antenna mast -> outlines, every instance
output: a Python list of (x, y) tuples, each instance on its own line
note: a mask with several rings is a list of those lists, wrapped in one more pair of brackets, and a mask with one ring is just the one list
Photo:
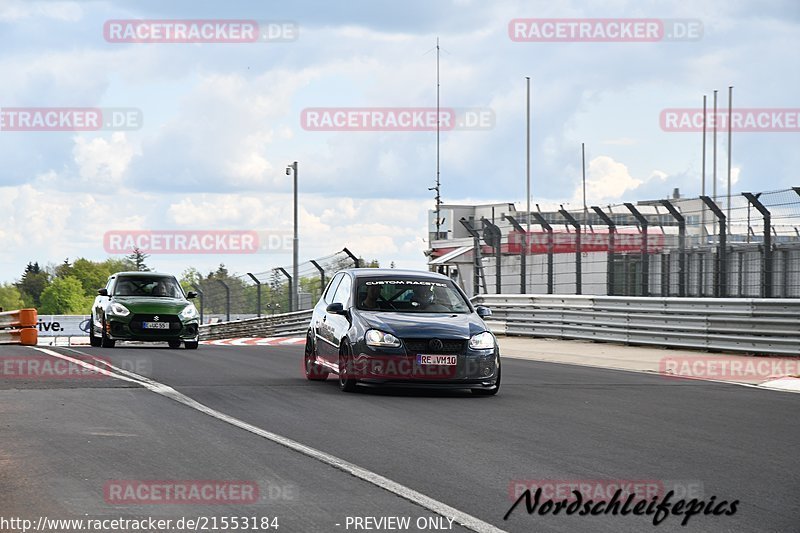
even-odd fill
[(440, 52), (438, 36), (436, 42), (436, 74), (437, 78), (436, 101), (436, 115), (437, 119), (436, 123), (437, 127), (436, 134), (436, 184), (435, 188), (436, 196), (436, 240), (440, 238), (441, 219), (440, 214), (441, 199), (440, 192), (440, 85), (439, 58)]

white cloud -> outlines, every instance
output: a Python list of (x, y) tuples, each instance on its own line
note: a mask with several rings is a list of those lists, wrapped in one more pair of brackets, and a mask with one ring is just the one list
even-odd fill
[(80, 136), (75, 137), (73, 152), (74, 160), (78, 167), (79, 173), (82, 178), (93, 185), (102, 186), (118, 185), (126, 173), (136, 151), (123, 132), (114, 132), (108, 140), (101, 137), (90, 139)]
[[(668, 174), (662, 171), (654, 170), (646, 179), (640, 179), (632, 176), (627, 166), (607, 156), (598, 156), (590, 161), (587, 168), (586, 189), (586, 197), (587, 205), (599, 205), (620, 202), (628, 198), (639, 188), (652, 181), (662, 182), (668, 178)], [(582, 205), (582, 184), (579, 180), (571, 201), (572, 205)]]
[(77, 2), (60, 1), (36, 1), (14, 0), (3, 0), (0, 4), (0, 20), (5, 21), (17, 21), (28, 18), (35, 17), (45, 17), (68, 22), (73, 22), (81, 19), (83, 14), (83, 10)]

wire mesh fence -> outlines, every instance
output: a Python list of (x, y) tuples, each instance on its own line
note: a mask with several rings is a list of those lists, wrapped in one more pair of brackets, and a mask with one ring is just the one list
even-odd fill
[(491, 220), (483, 218), (462, 221), (472, 239), (472, 246), (452, 253), (453, 258), (432, 259), (431, 266), (459, 280), (467, 292), (473, 294), (519, 293), (702, 297), (800, 297), (800, 191), (799, 187), (785, 190), (717, 197), (681, 198), (593, 207), (577, 211), (564, 210), (502, 213)]
[(322, 291), (334, 273), (341, 269), (356, 266), (356, 259), (348, 252), (343, 251), (298, 264), (299, 287), (297, 305), (293, 305), (290, 296), (294, 290), (291, 266), (279, 267), (260, 272), (240, 274), (231, 274), (222, 268), (202, 278), (186, 281), (187, 288), (198, 293), (197, 305), (205, 323), (243, 319), (309, 309), (316, 303)]

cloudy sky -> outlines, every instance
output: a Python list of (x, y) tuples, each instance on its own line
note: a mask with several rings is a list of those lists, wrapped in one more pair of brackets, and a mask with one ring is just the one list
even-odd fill
[[(6, 131), (0, 133), (0, 281), (17, 278), (27, 262), (54, 263), (79, 256), (104, 260), (103, 235), (111, 230), (292, 230), (291, 179), (284, 171), (288, 162), (300, 161), (300, 259), (329, 255), (345, 246), (367, 258), (418, 269), (425, 265), (426, 210), (433, 206), (430, 188), (435, 180), (435, 131), (312, 131), (303, 127), (300, 115), (308, 108), (427, 108), (435, 106), (435, 40), (441, 39), (441, 106), (490, 110), (495, 120), (491, 128), (444, 131), (441, 137), (442, 196), (445, 202), (525, 202), (525, 75), (533, 78), (532, 161), (533, 200), (542, 203), (580, 204), (580, 142), (587, 143), (589, 203), (605, 203), (667, 197), (676, 186), (686, 195), (700, 194), (701, 134), (663, 131), (658, 118), (664, 108), (701, 108), (703, 95), (719, 89), (719, 108), (727, 107), (727, 86), (735, 85), (734, 108), (797, 108), (800, 82), (800, 4), (795, 0), (663, 2), (633, 0), (581, 1), (364, 0), (342, 1), (83, 1), (79, 2), (0, 0), (0, 108), (134, 108), (144, 120), (140, 128), (96, 131)], [(702, 38), (683, 41), (629, 42), (514, 42), (509, 35), (509, 22), (518, 18), (691, 19), (702, 23)], [(110, 43), (102, 31), (107, 20), (160, 20), (239, 19), (289, 22), (297, 28), (296, 39), (283, 42), (219, 43)], [(770, 190), (799, 185), (800, 132), (740, 132), (733, 137), (734, 192)], [(291, 253), (249, 255), (153, 255), (148, 263), (156, 269), (179, 273), (190, 265), (207, 271), (224, 261), (234, 272), (261, 271), (291, 263)], [(727, 136), (719, 134), (720, 190), (725, 177)]]

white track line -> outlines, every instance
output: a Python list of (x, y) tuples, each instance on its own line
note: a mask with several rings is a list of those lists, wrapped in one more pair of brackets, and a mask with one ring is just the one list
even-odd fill
[(261, 437), (352, 475), (455, 522), (477, 533), (506, 533), (505, 531), (477, 518), (376, 473), (344, 460), (293, 440), (257, 427), (200, 403), (168, 386), (148, 378), (114, 366), (104, 361), (94, 358), (89, 354), (73, 349), (69, 350), (91, 358), (98, 363), (112, 370), (107, 370), (78, 359), (45, 348), (31, 347), (48, 355), (69, 361), (107, 376), (129, 382), (136, 383), (151, 391), (217, 419)]

